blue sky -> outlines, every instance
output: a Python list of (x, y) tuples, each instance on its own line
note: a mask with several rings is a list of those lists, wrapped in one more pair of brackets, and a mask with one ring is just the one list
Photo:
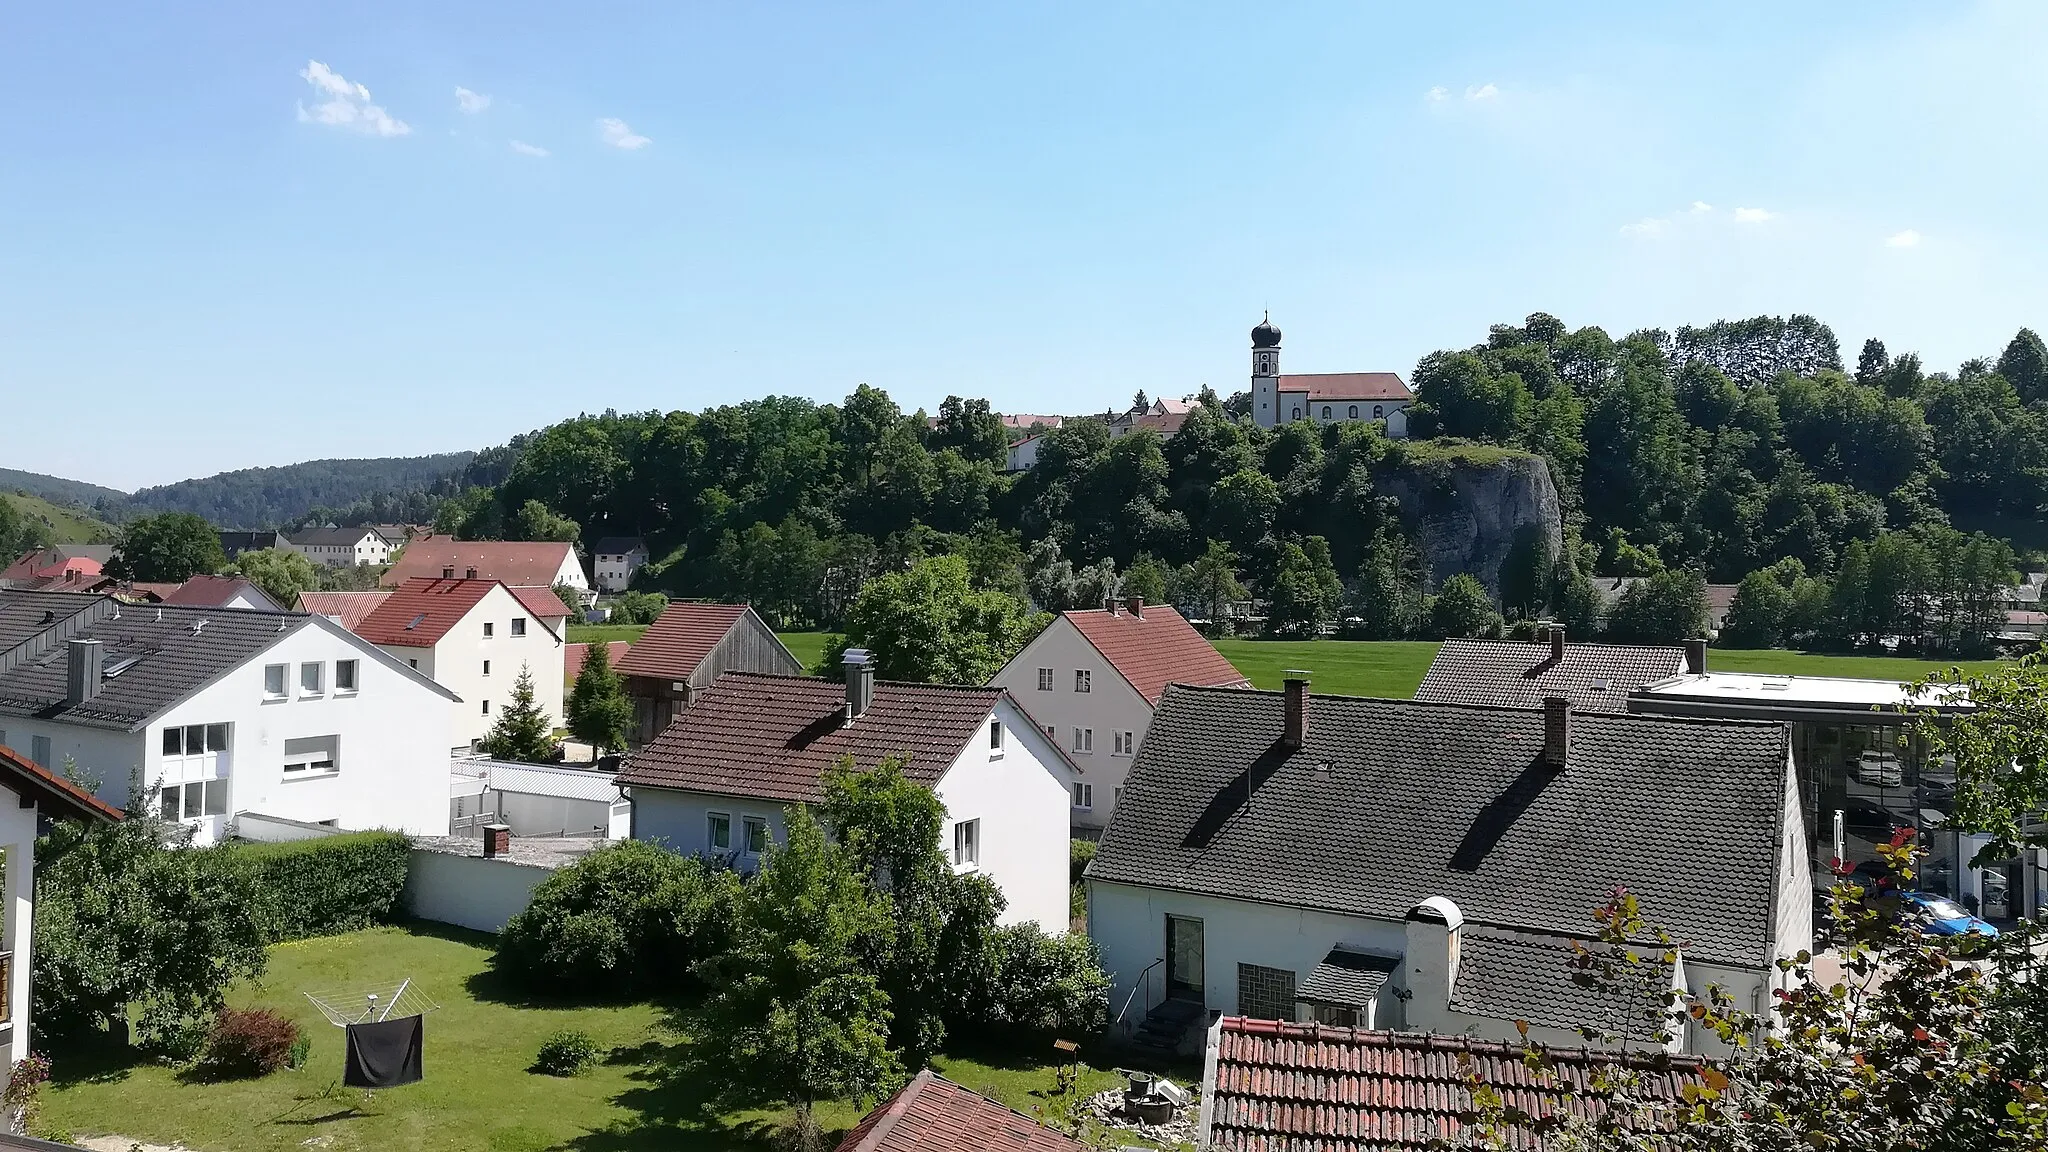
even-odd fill
[(1461, 5), (939, 4), (570, 5), (433, 3), (392, 4), (26, 5), (0, 40), (0, 404), (8, 429), (0, 464), (130, 487), (245, 466), (480, 447), (582, 410), (702, 407), (776, 392), (833, 400), (865, 380), (916, 409), (957, 391), (1014, 411), (1102, 410), (1131, 396), (1244, 387), (1248, 328), (1270, 307), (1292, 371), (1395, 370), (1538, 309), (1614, 331), (1806, 310), (1833, 324), (1850, 357), (1867, 334), (1942, 366), (1997, 350), (2019, 325), (2048, 326), (2040, 208), (2048, 92), (2034, 76), (2048, 33), (2048, 4)]

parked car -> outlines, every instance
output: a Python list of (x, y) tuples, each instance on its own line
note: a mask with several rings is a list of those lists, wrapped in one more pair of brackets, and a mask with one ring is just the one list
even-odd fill
[(1869, 801), (1852, 799), (1841, 804), (1845, 827), (1858, 832), (1889, 835), (1895, 827), (1911, 826), (1910, 818), (1902, 818), (1882, 805)]
[(1948, 897), (1926, 891), (1906, 891), (1898, 893), (1902, 911), (1910, 911), (1925, 919), (1925, 929), (1930, 935), (1955, 936), (1973, 933), (1988, 937), (1995, 937), (1999, 934), (1995, 926), (1970, 913)]
[(1869, 749), (1860, 755), (1855, 770), (1856, 779), (1863, 784), (1877, 787), (1894, 788), (1903, 786), (1904, 778), (1903, 766), (1896, 753)]

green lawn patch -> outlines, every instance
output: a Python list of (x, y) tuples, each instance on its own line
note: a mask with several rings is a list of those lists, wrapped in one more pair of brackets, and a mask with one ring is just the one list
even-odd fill
[(782, 632), (777, 634), (783, 643), (806, 670), (813, 668), (822, 657), (828, 634), (823, 632)]
[(1320, 694), (1410, 699), (1439, 647), (1435, 641), (1347, 641), (1333, 640), (1281, 641), (1226, 639), (1215, 642), (1219, 651), (1259, 689), (1279, 690), (1285, 669), (1304, 669), (1311, 674), (1311, 690)]
[[(109, 1134), (212, 1152), (298, 1152), (307, 1146), (335, 1150), (483, 1150), (497, 1152), (765, 1149), (781, 1108), (720, 1112), (691, 1071), (695, 1059), (687, 1012), (653, 1003), (594, 1006), (535, 1004), (505, 988), (488, 970), (491, 938), (433, 924), (367, 930), (274, 946), (263, 982), (236, 990), (235, 1006), (266, 1006), (294, 1018), (314, 1043), (307, 1068), (244, 1081), (199, 1084), (128, 1053), (59, 1055), (39, 1126), (44, 1130), (80, 1137)], [(442, 1006), (426, 1018), (425, 1081), (371, 1094), (340, 1088), (344, 1038), (302, 994), (408, 978)], [(962, 1053), (934, 1061), (941, 1074), (1026, 1112), (1051, 1106), (1055, 1075), (1047, 1053), (1017, 1057)], [(602, 1053), (593, 1068), (572, 1079), (532, 1071), (543, 1041), (565, 1029), (588, 1033)], [(863, 1111), (849, 1101), (820, 1106), (819, 1121), (835, 1137), (856, 1123)], [(1078, 1090), (1084, 1096), (1121, 1082), (1113, 1071), (1084, 1067)]]
[(1780, 649), (1748, 650), (1709, 648), (1707, 666), (1710, 671), (1744, 672), (1910, 681), (1957, 665), (1969, 672), (1984, 672), (1997, 667), (2001, 661), (1948, 662), (1896, 657), (1844, 655), (1793, 651)]
[(647, 625), (601, 624), (572, 624), (568, 626), (566, 639), (567, 643), (588, 643), (621, 641), (636, 642), (646, 629)]

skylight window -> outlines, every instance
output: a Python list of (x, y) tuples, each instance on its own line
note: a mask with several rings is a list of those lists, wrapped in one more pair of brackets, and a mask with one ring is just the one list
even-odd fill
[(411, 622), (406, 626), (406, 630), (415, 630), (425, 621), (425, 613), (420, 613), (413, 618)]

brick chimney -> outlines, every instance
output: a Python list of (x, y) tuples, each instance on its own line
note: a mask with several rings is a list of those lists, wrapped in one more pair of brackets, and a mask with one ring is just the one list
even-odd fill
[(845, 651), (842, 661), (845, 684), (845, 723), (850, 724), (870, 708), (874, 693), (874, 661), (871, 653), (864, 649), (850, 648)]
[(509, 825), (498, 823), (483, 826), (483, 854), (485, 859), (492, 859), (509, 854), (511, 831)]
[(1708, 641), (1703, 638), (1687, 639), (1684, 644), (1686, 671), (1693, 675), (1703, 675), (1706, 671)]
[(1126, 598), (1126, 607), (1130, 616), (1139, 620), (1144, 619), (1144, 600), (1142, 596), (1133, 595)]
[(1567, 697), (1549, 697), (1544, 700), (1543, 740), (1543, 763), (1554, 768), (1561, 769), (1567, 767), (1570, 741), (1571, 703)]
[(1549, 638), (1551, 650), (1550, 658), (1552, 662), (1560, 662), (1564, 656), (1566, 641), (1566, 630), (1562, 625), (1552, 624), (1549, 633)]
[(71, 639), (67, 651), (66, 703), (72, 705), (82, 704), (95, 698), (101, 691), (103, 680), (103, 649), (100, 641), (89, 639)]
[(1107, 613), (1113, 617), (1119, 615), (1119, 603), (1115, 597), (1113, 595), (1105, 597), (1104, 606)]
[(1282, 746), (1292, 749), (1299, 749), (1305, 743), (1308, 720), (1307, 714), (1309, 673), (1302, 670), (1289, 670), (1284, 673), (1284, 717)]

